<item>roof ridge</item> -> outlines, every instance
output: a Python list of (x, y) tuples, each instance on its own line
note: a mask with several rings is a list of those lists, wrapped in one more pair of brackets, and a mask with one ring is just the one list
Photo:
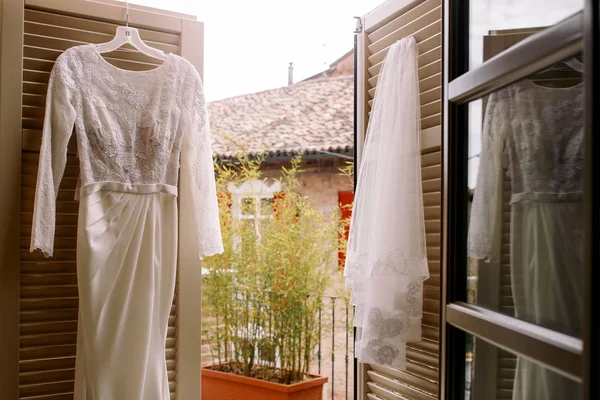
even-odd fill
[(315, 154), (322, 151), (340, 153), (351, 151), (353, 144), (353, 92), (354, 80), (352, 75), (323, 77), (261, 92), (243, 95), (208, 103), (211, 120), (213, 154), (219, 157), (227, 156), (236, 152), (238, 146), (242, 146), (244, 152), (251, 154), (287, 155), (292, 153)]

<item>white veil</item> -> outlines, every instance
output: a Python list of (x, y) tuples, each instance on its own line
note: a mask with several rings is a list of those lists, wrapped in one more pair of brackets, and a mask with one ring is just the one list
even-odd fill
[(383, 62), (368, 127), (362, 162), (360, 167), (350, 230), (345, 271), (346, 283), (352, 290), (351, 302), (355, 307), (354, 324), (357, 328), (355, 352), (359, 361), (400, 369), (405, 369), (406, 341), (420, 341), (423, 297), (423, 281), (429, 277), (426, 252), (421, 173), (420, 118), (417, 66), (418, 52), (415, 39), (411, 37), (397, 42), (391, 46)]

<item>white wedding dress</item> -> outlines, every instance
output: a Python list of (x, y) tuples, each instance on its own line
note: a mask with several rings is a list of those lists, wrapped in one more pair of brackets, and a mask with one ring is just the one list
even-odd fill
[[(75, 386), (75, 400), (166, 400), (170, 399), (165, 356), (165, 345), (169, 315), (174, 294), (177, 259), (196, 260), (200, 269), (200, 257), (222, 252), (222, 247), (207, 113), (202, 83), (194, 67), (183, 58), (172, 54), (157, 68), (147, 71), (128, 71), (117, 68), (102, 58), (93, 44), (70, 48), (57, 59), (49, 81), (33, 218), (31, 250), (40, 249), (49, 257), (53, 254), (56, 198), (66, 162), (67, 145), (74, 127), (77, 138), (80, 175), (77, 262), (79, 297), (79, 318)], [(194, 239), (196, 245), (182, 249), (189, 254), (177, 254), (178, 232)]]
[[(481, 158), (471, 215), (469, 231), (469, 256), (499, 265), (502, 255), (503, 195), (504, 173), (509, 174), (511, 185), (510, 208), (510, 268), (515, 317), (580, 338), (583, 318), (583, 154), (584, 139), (583, 89), (581, 85), (569, 88), (551, 88), (539, 86), (525, 79), (490, 95), (485, 114)], [(518, 357), (512, 400), (556, 400), (579, 398), (580, 385), (524, 358)]]
[(352, 290), (351, 302), (355, 307), (354, 324), (357, 328), (355, 351), (359, 362), (376, 364), (403, 370), (406, 365), (406, 342), (420, 341), (423, 298), (423, 281), (429, 277), (426, 249), (421, 169), (420, 117), (417, 63), (418, 52), (415, 38), (408, 37), (390, 46), (381, 70), (367, 131), (363, 158), (358, 174), (358, 181), (350, 229), (345, 269), (346, 283)]

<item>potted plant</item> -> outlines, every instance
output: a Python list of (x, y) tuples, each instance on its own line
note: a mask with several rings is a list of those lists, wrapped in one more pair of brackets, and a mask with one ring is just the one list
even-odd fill
[[(234, 163), (217, 165), (217, 183), (219, 195), (222, 234), (225, 250), (223, 254), (205, 260), (203, 319), (205, 323), (205, 334), (211, 344), (213, 363), (202, 368), (202, 400), (240, 399), (253, 400), (275, 399), (321, 400), (322, 387), (328, 378), (309, 374), (309, 367), (315, 355), (318, 337), (318, 316), (323, 294), (329, 285), (331, 276), (335, 273), (340, 234), (344, 228), (344, 222), (336, 215), (326, 216), (312, 206), (307, 198), (298, 193), (298, 178), (300, 159), (293, 159), (289, 168), (283, 168), (281, 178), (269, 181), (262, 179), (260, 169), (261, 161), (241, 156)], [(275, 185), (281, 190), (273, 196), (252, 194), (242, 199), (234, 199), (227, 190), (247, 182), (262, 181), (266, 186)]]

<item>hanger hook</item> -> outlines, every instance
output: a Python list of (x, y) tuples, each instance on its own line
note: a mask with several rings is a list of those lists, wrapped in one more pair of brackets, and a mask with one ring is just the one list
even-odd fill
[(128, 22), (129, 24), (129, 5), (128, 0), (125, 0), (126, 8), (126, 27), (129, 27)]

